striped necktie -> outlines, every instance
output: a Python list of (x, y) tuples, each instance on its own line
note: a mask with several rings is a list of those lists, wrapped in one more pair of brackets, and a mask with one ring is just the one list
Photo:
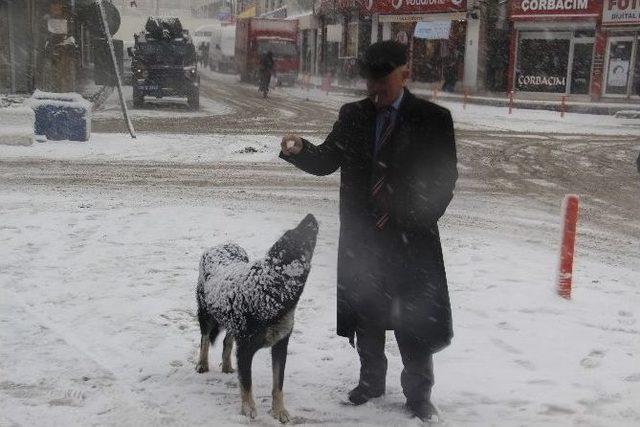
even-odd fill
[(383, 124), (380, 135), (376, 141), (373, 171), (373, 186), (371, 191), (376, 217), (376, 223), (375, 225), (378, 230), (382, 230), (385, 226), (389, 219), (390, 202), (392, 190), (387, 181), (387, 164), (378, 159), (378, 154), (383, 147), (389, 142), (394, 127), (393, 112), (393, 107), (390, 107), (385, 111)]

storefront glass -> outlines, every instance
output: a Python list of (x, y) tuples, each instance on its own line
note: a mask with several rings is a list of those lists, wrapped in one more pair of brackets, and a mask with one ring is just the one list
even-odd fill
[(558, 93), (566, 93), (567, 87), (567, 77), (571, 39), (571, 33), (528, 32), (520, 34), (515, 77), (515, 88), (520, 91)]
[(630, 37), (613, 38), (609, 40), (609, 57), (606, 78), (606, 94), (613, 95), (626, 95), (628, 89), (630, 76), (633, 70), (632, 65), (632, 57), (634, 40)]
[(466, 21), (452, 21), (448, 39), (424, 39), (413, 37), (416, 23), (398, 23), (394, 24), (392, 37), (401, 42), (405, 36), (410, 43), (412, 56), (411, 61), (413, 80), (424, 82), (437, 82), (445, 80), (449, 80), (454, 84), (463, 77), (466, 28)]

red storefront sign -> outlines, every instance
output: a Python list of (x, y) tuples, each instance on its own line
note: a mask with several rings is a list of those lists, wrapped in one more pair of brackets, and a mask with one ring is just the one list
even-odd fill
[(599, 17), (602, 8), (603, 0), (511, 0), (511, 19), (553, 18), (593, 17)]
[(360, 0), (362, 10), (372, 13), (378, 13), (383, 15), (404, 14), (439, 13), (455, 12), (466, 11), (467, 0)]

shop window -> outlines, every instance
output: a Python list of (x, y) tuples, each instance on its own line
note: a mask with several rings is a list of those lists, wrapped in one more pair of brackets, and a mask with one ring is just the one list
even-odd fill
[(357, 57), (358, 45), (358, 22), (353, 22), (348, 24), (348, 35), (345, 56), (350, 57)]
[[(462, 80), (464, 67), (464, 55), (466, 31), (466, 21), (452, 21), (448, 39), (428, 39), (412, 38), (413, 45), (411, 62), (412, 66), (411, 74), (414, 81), (429, 82), (437, 82), (445, 80), (449, 82), (448, 86), (451, 90), (457, 81)], [(398, 24), (394, 28), (393, 37), (397, 39), (399, 33), (404, 31), (413, 36), (414, 25)]]
[(629, 38), (611, 39), (609, 46), (609, 58), (607, 70), (606, 87), (606, 93), (616, 95), (626, 95), (629, 83), (629, 79), (632, 71), (631, 64), (633, 45), (633, 38)]
[(538, 34), (534, 33), (523, 33), (519, 41), (515, 79), (515, 88), (520, 91), (558, 93), (566, 93), (568, 65), (570, 46), (570, 35), (563, 34), (543, 33)]

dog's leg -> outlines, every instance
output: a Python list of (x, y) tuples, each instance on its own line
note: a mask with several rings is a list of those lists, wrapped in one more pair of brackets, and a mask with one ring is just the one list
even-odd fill
[(201, 342), (200, 347), (199, 360), (196, 366), (196, 371), (200, 373), (209, 372), (208, 359), (208, 355), (210, 346), (215, 340), (219, 332), (219, 324), (208, 314), (198, 310), (198, 316), (201, 333)]
[(228, 332), (227, 332), (223, 341), (222, 366), (222, 373), (233, 373), (234, 369), (232, 368), (231, 357), (232, 350), (233, 346), (233, 342), (234, 340), (232, 335)]
[(237, 349), (237, 363), (239, 380), (240, 384), (242, 405), (241, 403), (241, 414), (249, 417), (253, 419), (257, 416), (257, 412), (254, 400), (252, 394), (252, 379), (251, 372), (252, 360), (255, 353), (260, 347), (251, 342), (240, 342), (236, 339)]
[(272, 356), (273, 385), (272, 394), (272, 416), (282, 423), (287, 423), (289, 420), (289, 416), (288, 412), (285, 408), (283, 398), (283, 386), (285, 366), (286, 365), (287, 351), (290, 334), (289, 334), (273, 346), (271, 350)]

